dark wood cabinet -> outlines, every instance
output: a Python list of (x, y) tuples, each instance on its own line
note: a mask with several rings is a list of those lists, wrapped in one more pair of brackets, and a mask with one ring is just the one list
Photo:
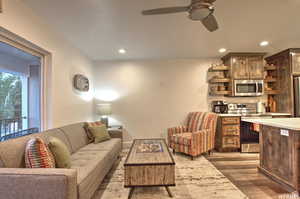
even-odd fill
[(216, 145), (217, 150), (222, 152), (223, 151), (238, 151), (240, 148), (240, 117), (222, 116), (223, 117), (219, 117), (217, 126)]
[(264, 79), (264, 67), (263, 56), (252, 56), (248, 57), (248, 65), (249, 75), (250, 79)]
[(294, 106), (293, 83), (293, 75), (300, 75), (300, 49), (288, 49), (286, 50), (271, 56), (267, 57), (266, 60), (268, 64), (272, 64), (277, 67), (277, 87), (278, 93), (273, 97), (275, 101), (277, 106), (276, 109), (277, 112), (282, 112), (294, 114)]
[(230, 66), (230, 75), (231, 79), (235, 80), (259, 79), (263, 79), (264, 77), (264, 62), (263, 60), (265, 53), (230, 53), (225, 56), (222, 59), (225, 65)]
[(249, 77), (249, 69), (247, 63), (247, 58), (245, 57), (233, 57), (231, 61), (231, 78), (236, 79), (248, 79)]
[(299, 145), (300, 141), (299, 136), (299, 132), (290, 130), (283, 129), (289, 134), (285, 135), (281, 134), (282, 129), (280, 128), (262, 125), (260, 133), (260, 163), (259, 170), (265, 174), (275, 181), (279, 183), (284, 186), (287, 190), (292, 191), (299, 190)]

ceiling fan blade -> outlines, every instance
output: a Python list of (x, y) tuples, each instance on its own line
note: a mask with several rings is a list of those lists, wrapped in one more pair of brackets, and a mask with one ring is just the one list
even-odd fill
[(218, 28), (218, 24), (216, 19), (213, 14), (210, 14), (210, 15), (206, 17), (206, 18), (202, 20), (202, 24), (211, 32), (216, 31)]
[(217, 0), (202, 0), (203, 2), (212, 4), (213, 3)]
[(189, 10), (189, 7), (167, 7), (165, 8), (161, 8), (149, 10), (142, 11), (142, 14), (145, 15), (150, 15), (163, 14), (167, 14), (180, 12), (184, 12)]

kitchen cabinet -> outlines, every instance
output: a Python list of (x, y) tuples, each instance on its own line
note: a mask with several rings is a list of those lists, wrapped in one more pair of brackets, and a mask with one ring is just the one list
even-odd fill
[(293, 75), (300, 75), (300, 49), (288, 49), (274, 55), (270, 56), (265, 59), (268, 64), (272, 64), (277, 67), (277, 88), (278, 92), (273, 98), (275, 101), (277, 106), (276, 109), (277, 112), (285, 112), (289, 113), (294, 114), (294, 107), (293, 84)]
[(222, 58), (224, 64), (230, 67), (230, 77), (234, 80), (248, 80), (248, 79), (252, 80), (259, 79), (263, 79), (264, 77), (264, 62), (263, 60), (265, 53), (230, 53), (228, 54)]
[(249, 79), (249, 69), (247, 63), (247, 58), (245, 57), (234, 57), (232, 58), (231, 69), (231, 77), (234, 79)]
[(286, 130), (289, 134), (289, 136), (282, 136), (281, 133), (282, 129), (279, 128), (262, 125), (261, 136), (260, 134), (261, 146), (261, 154), (259, 170), (260, 172), (264, 173), (276, 182), (282, 184), (287, 190), (291, 190), (295, 191), (299, 189), (298, 180), (299, 165), (297, 160), (299, 155), (297, 146), (299, 142), (299, 132), (295, 131), (290, 131)]
[(258, 168), (260, 172), (264, 174), (272, 180), (276, 182), (282, 187), (286, 189), (286, 191), (299, 193), (300, 187), (300, 163), (299, 159), (300, 155), (299, 145), (300, 141), (300, 129), (298, 125), (296, 125), (300, 123), (300, 118), (278, 118), (274, 119), (248, 119), (243, 121), (251, 123), (259, 124), (260, 126), (259, 140), (260, 144), (260, 163)]
[(216, 145), (216, 149), (219, 151), (223, 152), (227, 151), (238, 151), (240, 148), (240, 117), (233, 117), (221, 116), (223, 117), (219, 117), (217, 125)]
[(264, 79), (264, 67), (263, 56), (252, 56), (248, 57), (248, 67), (249, 75), (250, 79)]

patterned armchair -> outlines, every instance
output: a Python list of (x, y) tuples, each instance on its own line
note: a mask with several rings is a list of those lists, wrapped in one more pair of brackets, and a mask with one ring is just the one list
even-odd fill
[(217, 120), (217, 116), (215, 113), (205, 112), (207, 113), (201, 112), (192, 112), (188, 114), (187, 122), (186, 126), (180, 126), (168, 129), (168, 144), (170, 148), (172, 148), (174, 152), (181, 152), (190, 155), (192, 159), (196, 156), (206, 152), (211, 152), (215, 147), (215, 139)]

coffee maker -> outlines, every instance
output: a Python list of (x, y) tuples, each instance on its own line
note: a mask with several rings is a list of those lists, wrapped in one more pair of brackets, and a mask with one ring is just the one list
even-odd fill
[(215, 113), (227, 113), (228, 109), (228, 107), (227, 103), (226, 103), (223, 101), (212, 101), (212, 111)]

